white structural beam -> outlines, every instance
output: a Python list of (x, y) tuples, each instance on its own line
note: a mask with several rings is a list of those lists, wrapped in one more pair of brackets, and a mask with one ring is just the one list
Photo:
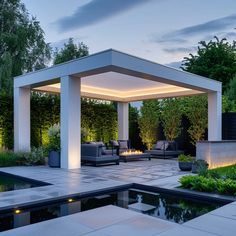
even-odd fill
[(122, 102), (118, 102), (117, 113), (118, 111), (118, 139), (121, 140), (128, 140), (129, 138), (129, 103)]
[(208, 93), (208, 140), (211, 141), (220, 141), (222, 138), (222, 97), (221, 92), (210, 92), (212, 93)]
[(53, 83), (58, 79), (66, 75), (71, 75), (81, 77), (83, 77), (111, 71), (136, 77), (167, 84), (179, 86), (204, 92), (219, 91), (221, 87), (221, 83), (207, 78), (186, 72), (175, 69), (156, 63), (124, 53), (111, 49), (105, 51), (81, 58), (48, 68), (20, 76), (15, 78), (15, 84), (17, 87), (28, 86), (37, 87)]
[(30, 88), (20, 88), (16, 87), (15, 89), (14, 87), (14, 151), (21, 151), (25, 152), (30, 151)]
[(81, 105), (80, 86), (81, 80), (80, 78), (76, 78), (69, 76), (65, 76), (61, 78), (61, 123), (60, 121), (61, 127), (61, 168), (69, 169), (80, 168), (81, 166), (81, 152), (80, 148), (81, 144), (81, 136), (80, 138), (81, 132)]

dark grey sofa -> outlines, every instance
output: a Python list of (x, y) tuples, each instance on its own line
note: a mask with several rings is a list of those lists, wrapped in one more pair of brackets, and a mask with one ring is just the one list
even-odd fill
[(131, 149), (130, 140), (110, 140), (110, 143), (112, 150), (115, 150), (115, 152), (118, 156), (119, 155), (124, 152), (130, 149)]
[(115, 155), (107, 154), (103, 151), (104, 146), (103, 146), (99, 144), (82, 144), (81, 147), (81, 159), (82, 163), (90, 163), (96, 166), (100, 164), (114, 163), (118, 165), (119, 165), (119, 156)]
[(178, 146), (176, 142), (175, 141), (171, 141), (161, 140), (162, 141), (158, 141), (152, 150), (147, 150), (144, 152), (151, 154), (152, 157), (169, 158), (173, 157), (178, 157), (179, 155), (184, 153), (184, 151), (182, 150), (178, 150)]

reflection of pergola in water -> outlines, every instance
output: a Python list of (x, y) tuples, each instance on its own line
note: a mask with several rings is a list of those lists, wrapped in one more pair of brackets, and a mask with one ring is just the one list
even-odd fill
[(221, 83), (213, 80), (171, 68), (149, 61), (110, 49), (108, 50), (38, 71), (26, 74), (15, 78), (14, 83), (14, 147), (16, 151), (25, 151), (30, 150), (30, 90), (37, 90), (51, 92), (57, 92), (61, 94), (61, 164), (62, 168), (79, 168), (81, 164), (80, 157), (80, 118), (81, 114), (80, 101), (81, 96), (92, 98), (116, 101), (118, 102), (118, 133), (119, 139), (128, 139), (128, 102), (157, 98), (175, 97), (200, 94), (204, 93), (208, 93), (208, 139), (212, 141), (221, 140)]

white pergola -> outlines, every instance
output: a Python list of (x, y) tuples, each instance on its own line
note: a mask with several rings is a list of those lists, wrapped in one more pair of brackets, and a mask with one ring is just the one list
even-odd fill
[(208, 93), (208, 140), (213, 141), (221, 141), (221, 115), (222, 111), (221, 98), (221, 92), (222, 88), (221, 83), (207, 78), (175, 69), (146, 60), (111, 49), (88, 56), (74, 60), (65, 63), (14, 78), (14, 151), (30, 151), (30, 96), (31, 90), (36, 90), (48, 92), (60, 93), (61, 99), (60, 117), (61, 133), (61, 167), (66, 169), (81, 168), (80, 137), (80, 128), (81, 113), (80, 98), (84, 97), (114, 101), (118, 101), (118, 135), (119, 139), (128, 139), (128, 103), (130, 102), (156, 98), (157, 99), (171, 97), (190, 96), (204, 93)]

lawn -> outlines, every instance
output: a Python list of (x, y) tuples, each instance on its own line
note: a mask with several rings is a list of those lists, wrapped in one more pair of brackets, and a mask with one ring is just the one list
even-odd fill
[(224, 167), (203, 171), (197, 175), (191, 175), (183, 176), (180, 180), (181, 186), (182, 188), (194, 190), (204, 192), (216, 193), (226, 195), (236, 196), (236, 165), (232, 165), (230, 166)]

